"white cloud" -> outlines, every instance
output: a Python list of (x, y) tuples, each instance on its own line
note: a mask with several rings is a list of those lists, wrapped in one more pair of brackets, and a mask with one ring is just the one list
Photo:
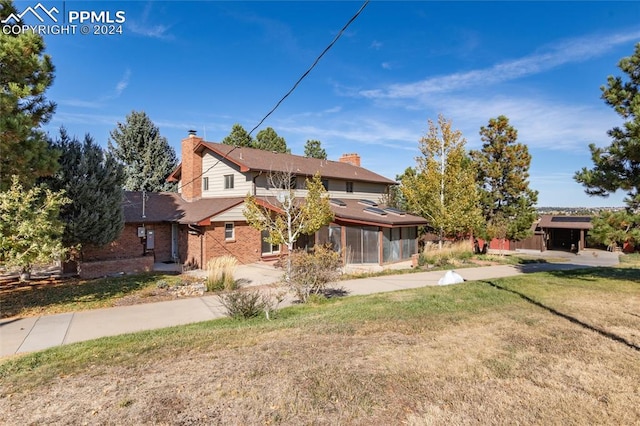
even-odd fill
[(148, 37), (168, 40), (173, 38), (173, 36), (167, 33), (171, 27), (166, 25), (158, 24), (153, 25), (134, 21), (128, 21), (127, 24), (127, 29), (136, 34)]
[(481, 85), (486, 86), (500, 83), (543, 72), (555, 68), (564, 64), (584, 61), (601, 55), (620, 44), (640, 39), (640, 29), (606, 36), (588, 36), (565, 40), (542, 48), (538, 51), (526, 56), (498, 63), (491, 67), (433, 77), (411, 83), (398, 83), (389, 85), (385, 88), (362, 90), (358, 92), (360, 96), (373, 99), (423, 99), (428, 95), (447, 93)]
[(131, 72), (128, 68), (124, 75), (121, 79), (116, 85), (115, 92), (115, 97), (119, 97), (122, 93), (127, 87), (129, 83)]
[(375, 40), (371, 43), (370, 48), (371, 48), (375, 50), (378, 50), (382, 48), (383, 45), (384, 44), (376, 40)]
[(532, 148), (562, 151), (584, 151), (589, 143), (600, 145), (608, 143), (607, 130), (615, 125), (617, 119), (614, 113), (604, 107), (600, 108), (583, 105), (564, 104), (556, 100), (530, 97), (512, 97), (496, 96), (492, 98), (478, 98), (458, 97), (443, 99), (438, 103), (444, 116), (453, 120), (454, 127), (460, 128), (474, 150), (480, 146), (479, 128), (487, 124), (489, 119), (502, 115), (508, 116), (510, 122), (518, 131), (518, 140)]

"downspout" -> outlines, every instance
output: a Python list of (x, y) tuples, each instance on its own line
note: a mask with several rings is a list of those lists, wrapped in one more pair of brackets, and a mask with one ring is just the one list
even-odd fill
[(257, 195), (257, 189), (256, 181), (258, 177), (262, 174), (262, 171), (259, 171), (258, 174), (255, 175), (252, 180), (252, 195), (255, 196)]

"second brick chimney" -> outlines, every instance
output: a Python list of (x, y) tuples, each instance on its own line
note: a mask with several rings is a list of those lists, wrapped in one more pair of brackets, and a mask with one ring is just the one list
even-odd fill
[(202, 195), (202, 158), (201, 154), (195, 153), (194, 149), (203, 139), (197, 136), (195, 131), (190, 130), (188, 136), (182, 140), (181, 147), (181, 192), (182, 198), (188, 201), (192, 201), (200, 199)]
[(347, 154), (343, 154), (339, 159), (339, 162), (352, 164), (352, 165), (360, 167), (361, 163), (361, 159), (359, 155), (356, 153), (345, 153)]

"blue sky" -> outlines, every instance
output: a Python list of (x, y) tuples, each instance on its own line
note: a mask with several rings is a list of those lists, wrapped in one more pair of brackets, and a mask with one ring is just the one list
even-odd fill
[[(592, 165), (587, 144), (609, 145), (607, 130), (623, 122), (599, 97), (608, 75), (621, 75), (616, 63), (633, 52), (634, 44), (640, 41), (640, 2), (420, 2), (394, 2), (372, 1), (310, 74), (259, 130), (269, 125), (285, 138), (293, 153), (302, 154), (307, 139), (319, 139), (332, 160), (349, 151), (361, 154), (363, 166), (391, 178), (416, 162), (419, 139), (427, 132), (427, 119), (436, 120), (440, 112), (462, 131), (469, 149), (480, 149), (479, 129), (495, 116), (506, 115), (532, 154), (530, 186), (540, 192), (538, 206), (622, 206), (623, 193), (605, 199), (588, 197), (572, 177), (575, 171)], [(191, 127), (210, 141), (220, 141), (237, 122), (250, 131), (281, 98), (360, 7), (362, 2), (253, 2), (173, 1), (169, 2), (43, 1), (43, 5), (63, 10), (126, 11), (122, 35), (45, 35), (46, 48), (56, 67), (56, 80), (46, 95), (59, 106), (47, 130), (54, 133), (61, 124), (78, 137), (88, 132), (105, 148), (111, 130), (133, 110), (145, 110), (179, 154), (179, 143)], [(17, 1), (19, 11), (36, 2)]]

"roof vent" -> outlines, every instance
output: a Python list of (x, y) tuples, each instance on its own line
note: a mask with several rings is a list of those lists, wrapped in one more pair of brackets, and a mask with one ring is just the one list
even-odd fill
[(191, 137), (193, 137), (197, 135), (197, 131), (192, 129), (188, 130), (188, 135)]

